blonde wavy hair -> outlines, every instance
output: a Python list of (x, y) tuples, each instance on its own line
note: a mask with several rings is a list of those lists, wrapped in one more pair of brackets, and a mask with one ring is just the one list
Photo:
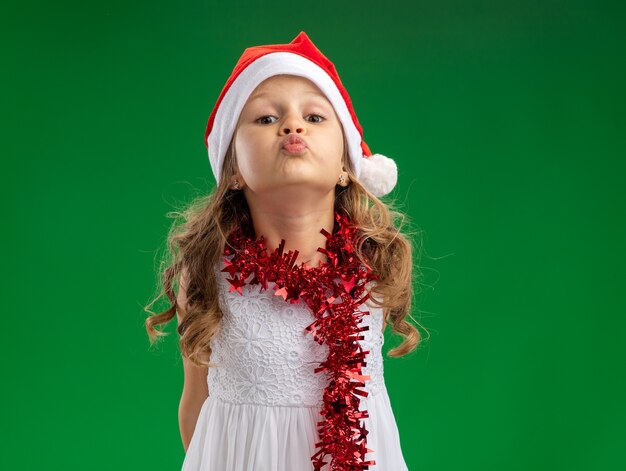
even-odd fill
[[(217, 281), (212, 267), (222, 258), (228, 236), (235, 227), (243, 223), (252, 224), (249, 208), (242, 191), (230, 189), (228, 183), (237, 172), (237, 159), (234, 147), (236, 130), (226, 154), (221, 179), (209, 194), (198, 197), (181, 210), (168, 213), (174, 220), (169, 231), (159, 273), (158, 294), (143, 310), (151, 315), (145, 319), (145, 326), (152, 346), (159, 338), (170, 334), (154, 328), (170, 321), (179, 310), (174, 285), (185, 287), (187, 304), (181, 307), (185, 314), (177, 329), (181, 354), (195, 364), (204, 367), (217, 366), (210, 362), (212, 338), (218, 330), (222, 317), (218, 299)], [(420, 332), (415, 325), (407, 321), (407, 317), (422, 327), (410, 313), (414, 294), (414, 282), (422, 278), (418, 263), (421, 252), (421, 230), (400, 232), (402, 225), (407, 223), (409, 217), (368, 192), (358, 181), (353, 172), (344, 135), (343, 164), (349, 176), (349, 185), (345, 187), (337, 185), (334, 211), (343, 210), (358, 227), (355, 251), (361, 261), (366, 260), (378, 276), (370, 291), (372, 304), (383, 307), (385, 327), (389, 325), (403, 339), (400, 345), (388, 351), (388, 357), (401, 357), (416, 349), (421, 340)], [(163, 312), (155, 313), (149, 309), (165, 295), (171, 306)]]

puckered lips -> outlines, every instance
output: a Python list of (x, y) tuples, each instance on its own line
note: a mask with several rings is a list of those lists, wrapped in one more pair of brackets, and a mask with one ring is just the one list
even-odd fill
[(282, 142), (282, 149), (289, 154), (300, 155), (304, 153), (308, 147), (306, 141), (302, 138), (298, 136), (293, 134), (289, 134)]

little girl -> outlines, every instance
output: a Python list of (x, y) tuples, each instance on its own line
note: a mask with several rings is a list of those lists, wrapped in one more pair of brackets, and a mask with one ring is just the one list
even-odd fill
[(397, 181), (397, 167), (392, 159), (369, 151), (349, 97), (332, 64), (302, 31), (291, 43), (247, 48), (229, 77), (208, 120), (205, 137), (210, 163), (217, 182), (215, 190), (183, 212), (183, 224), (174, 225), (169, 237), (170, 262), (163, 274), (163, 290), (172, 305), (167, 311), (148, 317), (146, 324), (151, 341), (164, 334), (153, 327), (169, 322), (176, 312), (184, 367), (184, 385), (179, 408), (180, 431), (186, 453), (182, 471), (260, 471), (351, 470), (406, 471), (398, 430), (383, 377), (382, 347), (387, 323), (404, 339), (402, 344), (388, 353), (396, 358), (415, 350), (420, 338), (417, 328), (405, 320), (411, 306), (413, 267), (411, 241), (394, 226), (394, 218), (405, 216), (388, 208), (379, 198), (390, 193)]

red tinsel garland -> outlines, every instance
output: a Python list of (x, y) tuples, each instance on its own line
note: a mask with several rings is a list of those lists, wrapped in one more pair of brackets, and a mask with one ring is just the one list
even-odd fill
[[(371, 376), (361, 374), (369, 351), (363, 351), (358, 341), (365, 338), (360, 333), (369, 329), (368, 325), (361, 327), (362, 317), (370, 313), (356, 309), (370, 297), (364, 285), (378, 278), (369, 266), (360, 262), (354, 252), (356, 228), (344, 212), (335, 211), (335, 225), (332, 235), (323, 228), (320, 232), (327, 237), (326, 247), (316, 249), (327, 255), (328, 261), (320, 263), (318, 267), (308, 267), (304, 261), (300, 266), (294, 265), (299, 251), (283, 253), (285, 239), (272, 254), (268, 255), (263, 236), (255, 242), (251, 227), (237, 227), (230, 235), (224, 253), (226, 267), (221, 271), (230, 273), (231, 291), (242, 293), (241, 287), (246, 284), (260, 284), (263, 290), (268, 289), (268, 282), (275, 282), (275, 294), (292, 304), (304, 300), (317, 319), (305, 329), (320, 344), (326, 343), (329, 347), (328, 358), (313, 371), (318, 372), (329, 370), (331, 379), (324, 391), (321, 413), (325, 419), (317, 423), (320, 441), (316, 443), (316, 452), (311, 458), (316, 471), (320, 471), (325, 464), (324, 457), (330, 455), (328, 471), (346, 471), (365, 470), (376, 464), (375, 460), (365, 461), (365, 454), (374, 451), (366, 447), (368, 432), (360, 420), (369, 417), (368, 410), (359, 411), (361, 396), (368, 397), (368, 392), (360, 389)], [(250, 281), (245, 281), (252, 273), (255, 277)]]

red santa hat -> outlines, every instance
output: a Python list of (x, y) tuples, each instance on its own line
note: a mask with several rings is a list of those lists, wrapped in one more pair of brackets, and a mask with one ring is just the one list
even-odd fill
[(362, 128), (356, 116), (351, 100), (338, 75), (335, 66), (313, 43), (303, 30), (288, 44), (264, 45), (246, 48), (237, 63), (220, 94), (209, 118), (205, 133), (205, 141), (214, 177), (219, 181), (225, 155), (235, 130), (241, 112), (249, 96), (261, 82), (270, 77), (281, 74), (295, 75), (307, 78), (316, 84), (332, 105), (342, 125), (347, 142), (348, 152), (354, 172), (359, 182), (369, 191), (376, 196), (384, 196), (392, 191), (397, 181), (397, 166), (393, 160), (380, 154), (373, 154), (363, 139)]

